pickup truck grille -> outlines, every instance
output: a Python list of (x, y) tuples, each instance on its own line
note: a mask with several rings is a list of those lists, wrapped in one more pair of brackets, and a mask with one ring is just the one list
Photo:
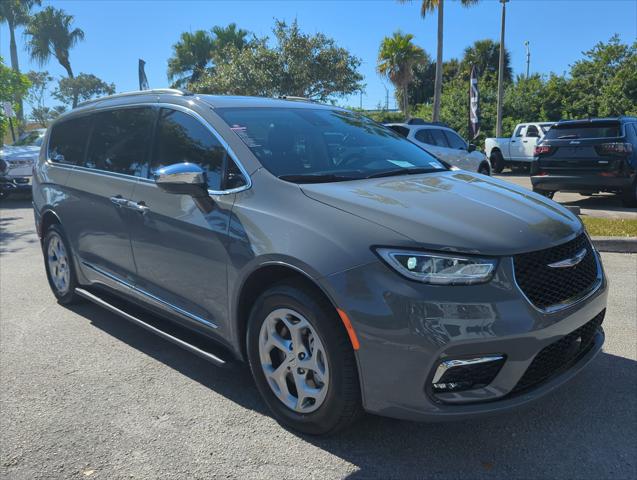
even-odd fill
[[(558, 246), (543, 250), (517, 255), (513, 258), (516, 282), (532, 304), (541, 309), (546, 309), (555, 305), (575, 300), (584, 295), (593, 287), (598, 276), (598, 265), (593, 248), (585, 234), (581, 234), (577, 238)], [(575, 257), (582, 249), (586, 249), (586, 253), (579, 263), (569, 267), (555, 268), (548, 265)]]

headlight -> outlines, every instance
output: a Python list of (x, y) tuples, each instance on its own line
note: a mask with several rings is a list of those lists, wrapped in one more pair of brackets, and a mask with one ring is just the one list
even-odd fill
[(383, 248), (377, 248), (377, 252), (388, 264), (405, 277), (425, 283), (440, 285), (467, 285), (488, 282), (492, 278), (497, 266), (497, 259), (468, 257), (460, 255), (452, 255)]

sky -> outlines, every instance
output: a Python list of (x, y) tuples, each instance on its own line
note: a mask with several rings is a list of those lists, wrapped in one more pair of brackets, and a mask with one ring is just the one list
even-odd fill
[[(384, 102), (388, 88), (391, 108), (395, 106), (391, 84), (376, 73), (376, 60), (380, 41), (397, 30), (416, 35), (414, 41), (435, 59), (436, 45), (436, 15), (420, 18), (420, 1), (402, 4), (395, 0), (250, 1), (104, 0), (43, 0), (43, 6), (52, 5), (74, 16), (76, 26), (84, 30), (86, 39), (71, 51), (71, 63), (75, 73), (92, 73), (106, 81), (115, 83), (117, 92), (138, 89), (137, 58), (146, 60), (146, 71), (150, 86), (157, 88), (169, 86), (166, 74), (167, 61), (181, 32), (205, 29), (234, 22), (259, 36), (270, 35), (275, 18), (290, 22), (296, 18), (302, 30), (308, 33), (323, 32), (363, 61), (360, 68), (366, 88), (361, 100), (363, 108), (371, 109)], [(617, 33), (624, 42), (637, 41), (637, 0), (511, 0), (507, 5), (505, 46), (510, 50), (514, 74), (525, 73), (525, 40), (530, 42), (532, 73), (565, 73), (584, 51)], [(499, 39), (501, 4), (496, 0), (483, 0), (476, 6), (464, 9), (458, 1), (446, 0), (445, 5), (444, 42), (444, 60), (461, 57), (465, 47), (480, 39)], [(20, 30), (17, 35), (21, 71), (46, 69), (57, 79), (65, 72), (53, 58), (44, 68), (31, 62), (24, 48), (24, 39)], [(4, 22), (0, 27), (0, 55), (9, 63), (9, 34)], [(361, 99), (358, 94), (338, 100), (339, 105), (359, 106)]]

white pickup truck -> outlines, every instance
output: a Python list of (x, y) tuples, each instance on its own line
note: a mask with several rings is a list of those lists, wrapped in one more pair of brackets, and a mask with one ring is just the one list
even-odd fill
[(522, 123), (517, 125), (511, 138), (487, 138), (485, 141), (485, 152), (490, 161), (493, 173), (500, 173), (506, 167), (520, 167), (529, 168), (534, 159), (534, 149), (539, 140), (555, 122), (535, 122), (531, 123)]

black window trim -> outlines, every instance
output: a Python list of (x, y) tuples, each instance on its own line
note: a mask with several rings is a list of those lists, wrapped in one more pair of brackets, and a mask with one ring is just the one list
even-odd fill
[[(151, 144), (154, 145), (157, 130), (156, 123), (159, 119), (159, 109), (166, 108), (180, 111), (193, 117), (214, 135), (226, 151), (229, 157), (234, 161), (246, 181), (245, 185), (231, 189), (217, 190), (208, 189), (209, 195), (227, 195), (241, 192), (252, 188), (252, 180), (247, 171), (225, 139), (198, 113), (181, 105), (166, 103), (136, 102), (98, 108), (76, 115), (69, 115), (62, 118), (51, 127), (51, 132), (54, 126), (70, 120), (87, 116), (93, 117), (97, 113), (110, 110), (140, 107), (149, 107), (158, 110), (152, 132)], [(49, 147), (51, 136), (49, 132), (47, 137), (46, 163), (50, 166), (82, 171), (99, 175), (114, 176), (146, 183), (155, 183), (153, 179), (86, 167), (79, 165), (63, 164), (51, 161)], [(91, 122), (89, 137), (85, 143), (82, 163), (85, 163), (90, 138), (94, 122), (92, 117)], [(224, 168), (223, 177), (225, 178), (226, 172)]]

